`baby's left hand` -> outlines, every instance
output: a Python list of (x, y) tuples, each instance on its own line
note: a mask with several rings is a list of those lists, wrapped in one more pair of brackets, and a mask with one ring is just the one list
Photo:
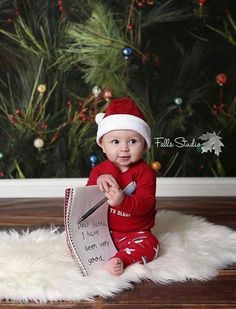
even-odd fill
[(108, 199), (108, 204), (111, 206), (116, 206), (120, 204), (123, 200), (124, 199), (124, 195), (123, 191), (119, 188), (114, 186), (111, 186), (108, 191), (108, 192), (105, 193), (105, 195)]

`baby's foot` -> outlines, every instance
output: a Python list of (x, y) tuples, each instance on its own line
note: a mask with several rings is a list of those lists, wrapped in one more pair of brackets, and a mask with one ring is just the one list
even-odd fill
[(118, 257), (113, 257), (115, 258), (111, 258), (106, 264), (105, 269), (109, 271), (110, 273), (111, 274), (116, 276), (120, 276), (123, 272), (124, 266), (123, 261)]

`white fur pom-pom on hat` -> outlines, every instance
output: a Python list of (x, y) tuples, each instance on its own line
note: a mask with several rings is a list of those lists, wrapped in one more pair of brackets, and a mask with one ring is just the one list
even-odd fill
[(147, 144), (147, 148), (149, 149), (151, 145), (151, 132), (150, 128), (146, 122), (143, 114), (140, 110), (134, 103), (131, 99), (127, 98), (116, 99), (112, 100), (104, 113), (98, 113), (95, 118), (95, 120), (98, 125), (97, 136), (96, 140), (99, 146), (100, 144), (100, 140), (103, 135), (111, 131), (116, 130), (132, 130), (138, 132), (145, 140)]
[(103, 118), (104, 118), (105, 114), (106, 113), (98, 113), (95, 117), (95, 122), (99, 125)]

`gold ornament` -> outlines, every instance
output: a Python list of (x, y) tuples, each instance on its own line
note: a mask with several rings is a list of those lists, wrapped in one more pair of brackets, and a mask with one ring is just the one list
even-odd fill
[(158, 171), (161, 169), (161, 163), (158, 161), (153, 161), (151, 164), (152, 169), (157, 172)]
[(40, 84), (37, 89), (40, 94), (43, 94), (46, 90), (46, 85), (44, 84)]

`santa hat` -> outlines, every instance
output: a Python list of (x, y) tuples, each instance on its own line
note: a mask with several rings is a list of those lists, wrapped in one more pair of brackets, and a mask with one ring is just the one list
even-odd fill
[(99, 146), (100, 144), (100, 140), (103, 135), (111, 131), (116, 130), (132, 130), (138, 132), (145, 140), (147, 144), (147, 148), (149, 149), (151, 145), (151, 132), (150, 128), (146, 122), (143, 113), (139, 109), (133, 102), (130, 98), (121, 98), (112, 100), (104, 113), (98, 113), (95, 118), (95, 120), (98, 125), (97, 136), (96, 140)]

